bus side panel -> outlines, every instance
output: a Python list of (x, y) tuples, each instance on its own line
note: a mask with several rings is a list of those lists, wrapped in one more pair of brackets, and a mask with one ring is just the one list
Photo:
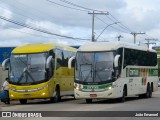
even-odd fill
[(68, 95), (73, 95), (73, 89), (74, 91), (73, 85), (74, 81), (73, 76), (73, 67), (70, 71), (67, 67), (61, 67), (57, 69), (55, 73), (55, 78), (57, 81), (57, 85), (61, 86), (60, 87), (60, 94), (61, 96)]
[(54, 97), (55, 90), (57, 81), (56, 82), (56, 78), (52, 77), (48, 82), (49, 89), (50, 97)]

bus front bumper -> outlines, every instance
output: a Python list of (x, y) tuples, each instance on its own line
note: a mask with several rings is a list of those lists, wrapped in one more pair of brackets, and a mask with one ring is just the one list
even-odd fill
[(50, 95), (49, 92), (48, 88), (46, 88), (42, 90), (33, 91), (35, 92), (31, 91), (24, 91), (26, 90), (22, 91), (9, 90), (9, 96), (11, 100), (13, 99), (17, 100), (15, 99), (38, 99), (45, 98), (49, 98)]
[(91, 92), (82, 91), (75, 89), (74, 90), (74, 94), (76, 99), (99, 99), (108, 98), (109, 99), (118, 98), (122, 96), (119, 94), (118, 93), (113, 87), (112, 89), (98, 92), (93, 92), (89, 91)]

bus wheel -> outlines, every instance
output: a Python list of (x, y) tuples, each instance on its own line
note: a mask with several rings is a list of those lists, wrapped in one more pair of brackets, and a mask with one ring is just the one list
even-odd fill
[(55, 92), (56, 92), (55, 96), (51, 98), (50, 99), (50, 100), (53, 104), (53, 101), (55, 103), (59, 102), (61, 98), (60, 95), (60, 91), (58, 87), (57, 87)]
[(146, 96), (144, 94), (140, 94), (139, 97), (140, 98), (144, 98)]
[(120, 99), (119, 98), (120, 102), (125, 102), (126, 90), (127, 89), (123, 88), (123, 94), (121, 98)]
[(151, 97), (151, 92), (152, 94), (151, 89), (151, 88), (149, 84), (147, 86), (146, 95), (145, 93), (145, 98), (147, 98)]
[(21, 99), (19, 100), (21, 104), (26, 104), (27, 103), (27, 99)]
[(146, 93), (144, 94), (139, 95), (139, 98), (151, 98), (152, 96), (152, 89), (150, 85), (148, 83)]
[(149, 94), (149, 98), (153, 97), (152, 96), (152, 86), (150, 86)]
[(92, 99), (86, 99), (86, 103), (92, 103)]

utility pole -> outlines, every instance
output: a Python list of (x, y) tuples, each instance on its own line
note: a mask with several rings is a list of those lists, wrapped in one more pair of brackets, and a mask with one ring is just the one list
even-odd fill
[(150, 41), (157, 41), (159, 39), (153, 39), (155, 38), (149, 39), (151, 38), (146, 38), (144, 39), (148, 42), (146, 43), (149, 49), (149, 45), (152, 44), (157, 44), (155, 42), (153, 43), (154, 42), (151, 43)]
[(144, 33), (140, 32), (138, 33), (136, 32), (131, 32), (131, 33), (134, 37), (134, 44), (136, 44), (136, 35), (141, 34), (146, 34), (143, 32)]
[(120, 35), (118, 36), (117, 37), (119, 42), (121, 40), (119, 39), (124, 37)]
[(93, 11), (91, 14), (91, 12), (87, 13), (92, 15), (92, 42), (93, 42), (97, 41), (95, 40), (94, 29), (94, 19), (95, 15), (108, 15), (110, 13), (108, 12), (97, 12)]

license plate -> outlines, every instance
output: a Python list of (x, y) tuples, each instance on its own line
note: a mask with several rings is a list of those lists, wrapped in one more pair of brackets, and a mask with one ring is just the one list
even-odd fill
[(97, 97), (97, 94), (90, 94), (90, 97)]
[(25, 97), (26, 95), (26, 97), (31, 95), (29, 94), (24, 94)]

